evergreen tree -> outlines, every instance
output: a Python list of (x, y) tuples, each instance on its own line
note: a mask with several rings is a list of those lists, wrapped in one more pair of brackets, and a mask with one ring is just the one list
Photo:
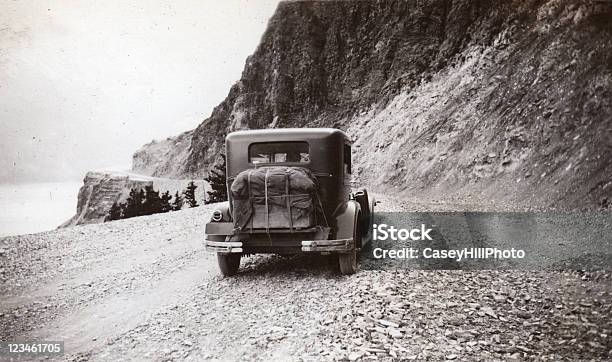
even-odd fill
[(199, 206), (197, 202), (195, 194), (195, 190), (198, 188), (192, 180), (188, 185), (186, 189), (183, 193), (184, 195), (185, 201), (191, 208)]
[(174, 201), (173, 201), (171, 206), (173, 211), (177, 211), (182, 209), (184, 202), (183, 198), (177, 191), (174, 196)]
[(223, 154), (221, 154), (222, 159), (221, 163), (215, 165), (213, 169), (209, 171), (209, 176), (205, 179), (209, 184), (212, 190), (207, 192), (209, 196), (209, 200), (205, 203), (214, 203), (226, 201), (228, 200), (227, 192), (226, 179), (226, 156)]
[(161, 196), (161, 212), (163, 213), (171, 211), (173, 208), (170, 202), (172, 198), (169, 191), (165, 191)]
[(116, 202), (114, 202), (110, 209), (108, 214), (105, 219), (105, 222), (108, 221), (118, 220), (122, 218), (123, 218), (123, 210), (122, 203), (120, 204)]
[[(114, 203), (105, 219), (107, 221), (122, 219), (171, 211), (176, 203), (171, 204), (172, 197), (168, 191), (164, 192), (160, 197), (159, 191), (155, 191), (152, 186), (147, 186), (143, 189), (135, 188), (131, 189), (128, 197), (125, 203)], [(183, 200), (177, 191), (178, 201), (178, 205), (182, 206)]]
[(162, 212), (162, 202), (158, 191), (155, 191), (152, 186), (146, 186), (144, 192), (144, 198), (142, 206), (142, 215), (149, 215)]
[(123, 214), (123, 218), (129, 218), (143, 215), (143, 202), (145, 197), (145, 193), (142, 189), (132, 188), (126, 201), (126, 205)]
[(138, 198), (140, 201), (140, 205), (137, 209), (137, 215), (135, 216), (141, 216), (145, 215), (144, 207), (143, 206), (145, 198), (146, 195), (144, 190), (142, 189), (140, 189), (138, 193)]

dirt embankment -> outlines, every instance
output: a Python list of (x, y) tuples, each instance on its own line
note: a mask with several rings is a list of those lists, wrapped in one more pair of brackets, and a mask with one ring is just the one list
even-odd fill
[[(143, 359), (166, 360), (371, 360), (515, 360), (538, 359), (565, 360), (610, 358), (612, 321), (610, 275), (605, 273), (499, 271), (479, 272), (453, 271), (381, 271), (363, 270), (353, 276), (339, 276), (324, 258), (301, 256), (287, 258), (256, 256), (243, 260), (241, 273), (237, 277), (223, 279), (218, 272), (215, 257), (205, 253), (202, 242), (204, 225), (212, 210), (214, 205), (181, 211), (1, 239), (0, 340), (64, 340), (67, 352), (63, 360), (124, 360)], [(380, 211), (416, 207), (384, 196)]]

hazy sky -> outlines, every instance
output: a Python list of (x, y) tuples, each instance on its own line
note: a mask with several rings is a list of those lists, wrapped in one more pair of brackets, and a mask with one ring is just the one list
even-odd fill
[(132, 154), (137, 148), (153, 139), (163, 139), (196, 127), (227, 94), (231, 85), (239, 79), (247, 56), (253, 52), (278, 1), (266, 0), (203, 1), (169, 1), (156, 0), (136, 1), (0, 0), (0, 182), (45, 181), (82, 178), (87, 170), (101, 168), (129, 168)]

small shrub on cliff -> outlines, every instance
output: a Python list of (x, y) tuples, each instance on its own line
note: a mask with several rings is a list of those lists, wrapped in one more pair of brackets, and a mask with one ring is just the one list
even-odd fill
[(142, 203), (142, 215), (148, 215), (161, 212), (162, 206), (161, 198), (160, 197), (159, 192), (154, 190), (152, 186), (145, 186), (145, 195), (144, 199)]
[(182, 196), (177, 191), (174, 196), (174, 201), (173, 201), (171, 206), (173, 211), (178, 211), (182, 209), (184, 202), (184, 200)]
[(160, 196), (159, 191), (155, 191), (152, 186), (146, 186), (144, 192), (144, 196), (141, 207), (139, 215), (150, 215), (158, 213), (162, 213), (170, 211), (172, 207), (171, 207), (170, 203), (171, 199), (170, 193), (167, 191)]
[(183, 192), (185, 201), (191, 208), (199, 206), (197, 202), (195, 194), (195, 190), (197, 189), (197, 186), (192, 180), (188, 185), (185, 191)]
[[(172, 197), (168, 191), (167, 191), (160, 196), (159, 191), (155, 191), (152, 186), (146, 186), (144, 190), (137, 188), (131, 189), (128, 197), (124, 203), (119, 203), (115, 202), (111, 207), (104, 221), (110, 221), (152, 214), (168, 212), (174, 209), (171, 203)], [(180, 202), (182, 205), (182, 198)]]
[(221, 154), (222, 159), (222, 163), (215, 165), (213, 169), (209, 171), (209, 176), (205, 180), (209, 183), (212, 190), (207, 192), (209, 196), (209, 200), (205, 203), (214, 203), (226, 201), (228, 200), (226, 182), (226, 156), (223, 154)]
[(144, 215), (144, 210), (143, 205), (145, 197), (145, 193), (144, 190), (136, 188), (131, 189), (128, 197), (126, 201), (126, 205), (123, 214), (123, 218), (129, 218)]
[(165, 191), (161, 196), (161, 210), (160, 212), (164, 213), (173, 210), (173, 208), (171, 204), (172, 196), (171, 196), (169, 191)]
[(172, 198), (169, 192), (167, 191), (160, 196), (159, 191), (155, 191), (152, 186), (145, 186), (145, 197), (143, 201), (143, 209), (142, 211), (143, 215), (149, 215), (157, 213), (162, 213), (169, 212), (172, 208), (170, 202)]
[(115, 202), (111, 207), (104, 221), (110, 221), (165, 212), (181, 210), (185, 201), (192, 207), (197, 207), (198, 205), (195, 199), (195, 190), (197, 187), (192, 181), (184, 192), (185, 198), (177, 191), (173, 201), (169, 190), (160, 195), (159, 191), (155, 191), (152, 186), (146, 186), (144, 190), (139, 188), (135, 188), (131, 189), (128, 197), (125, 202), (121, 203)]
[(114, 202), (109, 211), (109, 213), (105, 219), (105, 221), (109, 221), (118, 220), (123, 218), (123, 206), (126, 204)]

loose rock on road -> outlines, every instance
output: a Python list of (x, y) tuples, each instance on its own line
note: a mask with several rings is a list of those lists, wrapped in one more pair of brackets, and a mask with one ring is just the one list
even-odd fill
[(268, 360), (498, 360), (611, 358), (610, 274), (606, 273), (502, 271), (389, 271), (363, 270), (352, 276), (339, 276), (325, 258), (310, 256), (255, 256), (243, 260), (240, 275), (223, 279), (217, 269), (216, 258), (204, 252), (202, 231), (212, 209), (211, 205), (183, 211), (1, 239), (0, 340), (65, 340), (65, 360), (119, 360), (142, 359), (165, 360), (239, 359)]

